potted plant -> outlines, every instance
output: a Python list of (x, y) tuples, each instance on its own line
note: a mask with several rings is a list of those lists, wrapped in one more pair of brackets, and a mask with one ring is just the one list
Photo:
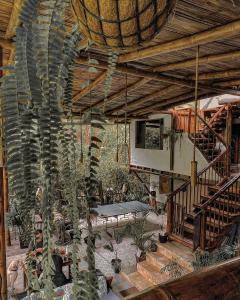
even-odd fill
[(104, 245), (104, 249), (105, 249), (115, 254), (115, 259), (114, 257), (111, 261), (111, 264), (113, 269), (116, 274), (120, 273), (121, 269), (121, 260), (118, 256), (118, 254), (117, 249), (115, 249), (112, 242), (110, 241), (108, 244)]
[(18, 230), (20, 247), (22, 249), (27, 249), (30, 241), (30, 237), (29, 239), (27, 232), (24, 228), (24, 225), (19, 212), (18, 213), (17, 209), (12, 209), (11, 211), (7, 213), (7, 222), (8, 226), (15, 227), (17, 227)]
[(133, 238), (133, 242), (132, 245), (135, 245), (137, 249), (136, 258), (137, 263), (146, 259), (146, 252), (150, 250), (151, 250), (152, 242), (152, 238), (153, 234), (147, 234), (145, 231), (145, 219), (141, 219), (132, 224), (128, 224), (126, 227), (126, 231), (129, 235), (129, 236)]
[(155, 240), (151, 240), (151, 243), (149, 249), (151, 252), (157, 252), (158, 246), (157, 248), (157, 244)]
[(166, 243), (168, 239), (168, 234), (164, 231), (164, 227), (163, 224), (158, 225), (160, 226), (159, 238), (159, 242), (162, 243)]
[[(101, 236), (99, 232), (97, 231), (95, 232), (93, 232), (92, 236), (91, 241), (94, 247), (95, 247), (95, 244), (97, 239), (101, 240)], [(88, 234), (85, 238), (84, 236), (84, 241), (86, 245), (88, 242)]]

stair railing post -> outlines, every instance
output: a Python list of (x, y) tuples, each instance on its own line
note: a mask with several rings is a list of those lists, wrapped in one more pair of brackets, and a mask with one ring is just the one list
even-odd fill
[(192, 112), (191, 108), (189, 108), (188, 117), (188, 127), (187, 131), (188, 129), (188, 134), (190, 134), (191, 128), (191, 122)]
[(226, 132), (227, 136), (226, 138), (228, 147), (227, 160), (227, 176), (230, 176), (231, 172), (231, 151), (232, 133), (232, 110), (230, 105), (229, 105), (227, 110), (227, 114), (226, 127), (227, 128)]
[(167, 232), (169, 236), (173, 231), (174, 212), (174, 207), (173, 196), (170, 196), (170, 198), (168, 198), (167, 207)]
[(205, 211), (202, 211), (201, 215), (200, 230), (200, 246), (201, 250), (205, 250), (206, 246), (206, 216)]

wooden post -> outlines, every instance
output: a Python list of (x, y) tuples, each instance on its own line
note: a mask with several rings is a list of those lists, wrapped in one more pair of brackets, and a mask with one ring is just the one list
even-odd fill
[(206, 216), (204, 211), (201, 215), (201, 219), (200, 226), (201, 226), (200, 231), (200, 248), (203, 250), (205, 250), (206, 244)]
[[(1, 300), (7, 300), (7, 283), (6, 262), (6, 251), (5, 232), (5, 219), (4, 198), (4, 168), (3, 163), (4, 165), (3, 158), (2, 135), (0, 129), (0, 290)], [(1, 47), (0, 48), (0, 66), (4, 65), (3, 64), (3, 51)], [(2, 76), (2, 71), (0, 71), (0, 79)]]
[[(167, 231), (168, 235), (172, 235), (171, 234), (173, 230), (174, 211), (174, 206), (173, 197), (170, 196), (169, 200), (168, 198), (167, 207)], [(172, 186), (172, 183), (171, 184)]]
[(232, 110), (231, 105), (228, 105), (227, 115), (226, 126), (226, 131), (227, 139), (226, 137), (228, 148), (229, 146), (229, 150), (227, 154), (227, 175), (230, 176), (231, 170), (231, 151), (232, 133)]
[[(174, 169), (174, 160), (175, 156), (174, 158), (175, 146), (175, 139), (174, 135), (171, 135), (170, 140), (170, 170), (173, 171)], [(172, 115), (171, 120), (171, 130), (175, 132), (176, 127), (175, 124), (175, 117), (176, 116)]]

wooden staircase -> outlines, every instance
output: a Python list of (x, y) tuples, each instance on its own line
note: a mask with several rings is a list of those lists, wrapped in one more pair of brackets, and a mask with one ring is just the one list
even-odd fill
[[(197, 131), (193, 134), (191, 125), (194, 114), (192, 110), (188, 112), (188, 124), (187, 129), (189, 137), (210, 164), (197, 174), (197, 184), (192, 188), (190, 179), (170, 195), (168, 201), (168, 231), (171, 237), (189, 247), (195, 249), (200, 246), (203, 250), (215, 248), (219, 246), (230, 230), (235, 221), (240, 215), (240, 172), (231, 175), (230, 149), (224, 138), (224, 134), (227, 124), (227, 118), (229, 111), (229, 107), (224, 106), (214, 110), (208, 110), (201, 114), (197, 113)], [(231, 107), (232, 113), (240, 113), (238, 110)]]
[(193, 260), (193, 256), (191, 250), (174, 242), (170, 242), (165, 244), (158, 244), (158, 248), (157, 252), (148, 252), (145, 261), (137, 263), (137, 268), (136, 272), (129, 274), (122, 274), (126, 279), (140, 291), (152, 286), (165, 282), (171, 279), (171, 275), (170, 272), (162, 272), (161, 269), (170, 264), (173, 260), (177, 262), (181, 267), (184, 274), (194, 271), (191, 263)]

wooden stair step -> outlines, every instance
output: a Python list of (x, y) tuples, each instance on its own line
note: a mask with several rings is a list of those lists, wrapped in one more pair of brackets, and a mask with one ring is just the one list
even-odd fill
[[(207, 211), (211, 213), (214, 213), (221, 216), (232, 218), (239, 216), (239, 213), (231, 213), (227, 212), (227, 211), (212, 207), (213, 206), (208, 205), (206, 208)], [(200, 204), (193, 204), (193, 206), (199, 209), (203, 208), (202, 207), (202, 205)]]
[[(221, 195), (221, 196), (214, 200), (214, 204), (215, 202), (221, 205), (224, 205), (225, 207), (229, 206), (235, 208), (239, 208), (240, 210), (240, 202), (236, 202), (240, 199), (232, 200), (227, 199), (229, 198), (224, 198), (224, 195)], [(202, 195), (201, 197), (202, 201), (203, 199), (202, 204), (211, 199), (211, 196), (204, 196)]]
[(131, 273), (127, 275), (126, 276), (126, 277), (130, 283), (134, 286), (140, 291), (144, 290), (154, 285), (148, 280), (138, 272), (133, 272), (135, 273)]
[[(216, 222), (216, 219), (215, 219), (211, 217), (207, 217), (206, 220), (207, 225), (215, 227), (219, 227), (218, 226), (222, 228), (230, 226), (233, 223), (228, 223), (221, 221), (223, 220), (217, 220)], [(189, 218), (193, 220), (194, 220), (195, 216), (195, 214), (189, 214), (191, 213), (187, 214), (187, 218)], [(214, 223), (214, 219), (215, 221)]]
[(160, 269), (153, 265), (148, 263), (147, 261), (144, 261), (137, 264), (137, 271), (145, 278), (151, 282), (155, 285), (165, 282), (169, 280), (169, 275), (164, 272), (160, 272)]
[[(240, 196), (240, 188), (237, 189), (235, 188), (233, 189), (231, 189), (228, 191), (223, 192), (224, 195), (224, 193), (226, 194), (230, 194), (234, 196), (236, 194)], [(219, 187), (215, 186), (209, 186), (208, 189), (210, 191), (212, 191), (216, 193), (219, 189)]]
[(161, 255), (157, 252), (148, 252), (146, 257), (146, 261), (150, 264), (151, 264), (159, 268), (160, 269), (164, 267), (164, 266), (169, 264), (172, 261), (170, 260), (165, 256)]
[[(206, 143), (203, 143), (199, 142), (198, 145), (199, 148), (205, 148), (206, 147)], [(212, 148), (215, 147), (216, 144), (214, 143), (210, 143), (207, 145), (209, 148), (210, 149)]]
[(226, 206), (230, 206), (231, 207), (240, 209), (240, 202), (230, 200), (222, 198), (217, 198), (215, 201), (220, 204), (226, 207)]
[(209, 225), (215, 227), (219, 227), (224, 228), (229, 226), (233, 223), (228, 223), (224, 222), (221, 220), (217, 220), (213, 218), (209, 217), (207, 217), (206, 220), (207, 225)]
[(193, 272), (192, 262), (194, 258), (192, 251), (193, 246), (193, 242), (194, 241), (185, 239), (188, 243), (191, 246), (186, 246), (180, 243), (178, 242), (180, 241), (175, 241), (175, 236), (177, 240), (180, 237), (173, 235), (175, 234), (171, 234), (170, 238), (172, 239), (173, 237), (174, 241), (170, 241), (166, 243), (158, 243), (158, 248), (157, 253), (162, 256), (165, 256), (167, 259), (172, 260), (176, 260), (178, 263), (183, 268), (189, 272)]
[[(206, 238), (209, 239), (216, 238), (220, 236), (221, 234), (214, 232), (212, 232), (208, 230), (206, 230)], [(190, 233), (194, 233), (194, 225), (189, 223), (184, 223), (183, 228), (184, 226), (184, 230)]]

